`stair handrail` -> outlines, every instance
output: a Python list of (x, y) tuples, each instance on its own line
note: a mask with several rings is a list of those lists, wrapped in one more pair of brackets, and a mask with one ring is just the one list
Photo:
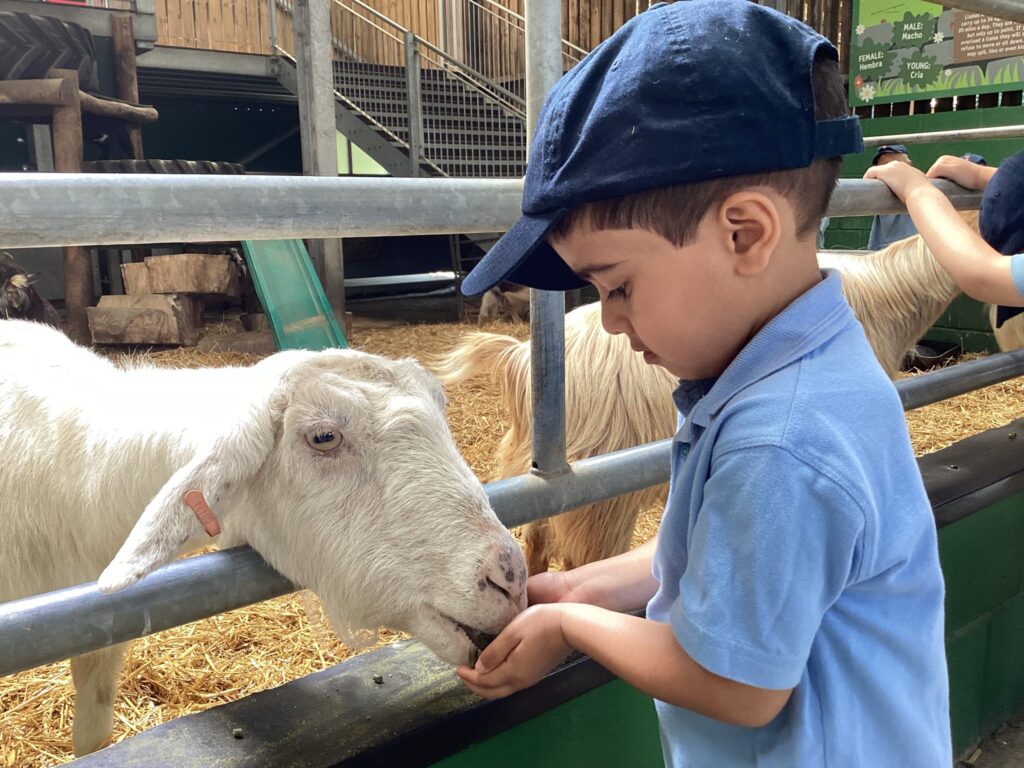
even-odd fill
[(333, 3), (351, 14), (354, 18), (369, 21), (353, 11), (353, 6), (360, 8), (390, 26), (404, 37), (408, 33), (412, 32), (413, 38), (418, 48), (428, 50), (437, 57), (447, 71), (465, 82), (476, 90), (480, 95), (505, 107), (524, 120), (526, 110), (525, 99), (468, 64), (460, 61), (432, 43), (404, 27), (361, 0), (332, 0)]
[[(463, 0), (469, 4), (476, 6), (493, 17), (508, 23), (502, 16), (503, 14), (516, 20), (519, 24), (513, 25), (509, 24), (510, 27), (522, 33), (525, 40), (525, 18), (522, 14), (495, 0)], [(563, 37), (562, 39), (563, 55), (566, 70), (578, 63), (588, 54), (587, 50)], [(496, 8), (499, 12), (491, 9)]]

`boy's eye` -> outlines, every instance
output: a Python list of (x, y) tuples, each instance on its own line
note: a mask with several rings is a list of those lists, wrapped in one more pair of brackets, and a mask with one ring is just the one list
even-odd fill
[(623, 284), (608, 293), (608, 300), (616, 300), (623, 299), (627, 298), (626, 290), (626, 286), (627, 285)]

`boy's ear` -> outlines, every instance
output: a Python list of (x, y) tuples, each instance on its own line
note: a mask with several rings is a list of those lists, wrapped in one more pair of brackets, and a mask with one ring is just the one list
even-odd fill
[(766, 268), (782, 234), (782, 217), (775, 199), (767, 194), (754, 190), (741, 190), (724, 199), (718, 208), (718, 222), (728, 240), (727, 247), (734, 254), (737, 274), (748, 276), (760, 273)]

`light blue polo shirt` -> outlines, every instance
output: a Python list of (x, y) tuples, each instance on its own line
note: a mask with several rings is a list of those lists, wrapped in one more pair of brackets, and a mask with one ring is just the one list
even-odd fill
[(1024, 297), (1024, 254), (1015, 254), (1011, 256), (1011, 273), (1015, 286), (1020, 294)]
[(943, 619), (944, 587), (939, 565), (934, 519), (912, 451), (899, 397), (874, 357), (862, 329), (842, 295), (839, 274), (827, 270), (825, 278), (765, 325), (714, 382), (682, 382), (674, 397), (685, 419), (673, 443), (672, 483), (653, 566), (661, 587), (648, 606), (648, 617), (671, 624), (683, 649), (712, 673), (756, 687), (795, 690), (780, 715), (761, 729), (732, 726), (656, 700), (667, 765), (718, 768), (734, 766), (948, 768), (952, 761)]

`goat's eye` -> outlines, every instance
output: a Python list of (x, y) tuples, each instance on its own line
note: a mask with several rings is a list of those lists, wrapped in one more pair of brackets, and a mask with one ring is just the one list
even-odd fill
[(342, 442), (343, 436), (339, 431), (327, 429), (323, 429), (306, 435), (306, 439), (309, 446), (315, 450), (325, 452), (333, 449), (339, 446)]

